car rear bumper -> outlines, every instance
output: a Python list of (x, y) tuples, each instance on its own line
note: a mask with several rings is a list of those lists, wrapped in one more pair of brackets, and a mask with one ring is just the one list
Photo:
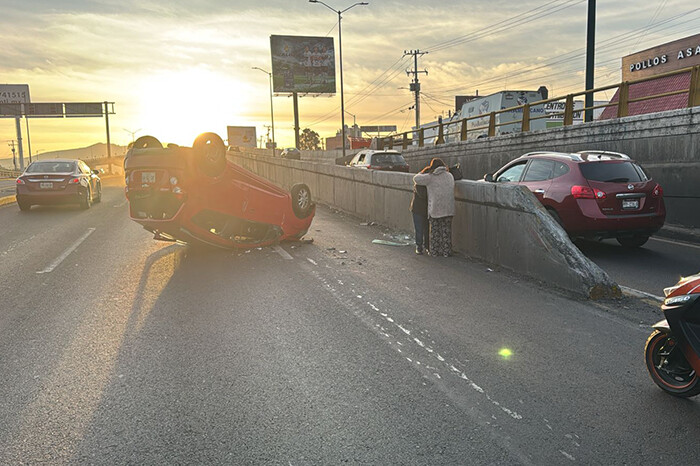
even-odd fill
[(599, 239), (641, 235), (650, 236), (663, 227), (666, 215), (665, 206), (661, 202), (659, 211), (640, 213), (635, 213), (612, 215), (606, 215), (602, 213), (593, 200), (579, 200), (578, 204), (581, 209), (581, 217), (568, 226), (567, 230), (571, 236), (580, 236)]
[(23, 187), (18, 186), (16, 192), (16, 199), (20, 202), (36, 205), (76, 204), (81, 202), (85, 195), (84, 187), (67, 187), (66, 189), (58, 191), (42, 191), (44, 192), (31, 191)]

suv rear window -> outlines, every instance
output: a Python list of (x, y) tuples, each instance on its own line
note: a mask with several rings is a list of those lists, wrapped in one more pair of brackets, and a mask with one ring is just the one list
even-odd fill
[(404, 164), (405, 161), (402, 155), (395, 153), (387, 153), (385, 154), (373, 154), (371, 163), (374, 165), (391, 165)]
[(622, 162), (606, 162), (593, 162), (583, 163), (579, 165), (582, 173), (585, 178), (589, 180), (603, 182), (617, 182), (621, 183), (646, 181), (649, 179), (641, 167), (631, 162), (626, 161)]

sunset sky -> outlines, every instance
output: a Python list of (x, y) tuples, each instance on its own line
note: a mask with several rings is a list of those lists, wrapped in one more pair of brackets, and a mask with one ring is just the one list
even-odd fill
[[(193, 1), (127, 0), (2, 0), (0, 22), (0, 83), (29, 85), (33, 102), (115, 102), (116, 115), (110, 115), (111, 142), (124, 145), (139, 135), (151, 134), (164, 141), (190, 145), (197, 134), (211, 130), (225, 137), (226, 125), (256, 126), (259, 137), (270, 122), (269, 77), (252, 67), (270, 68), (269, 35), (305, 35), (334, 37), (337, 57), (337, 15), (322, 5), (302, 0), (197, 0)], [(420, 119), (426, 123), (454, 106), (454, 95), (478, 93), (484, 95), (506, 89), (535, 89), (545, 84), (553, 96), (582, 90), (584, 82), (587, 1), (583, 0), (461, 1), (370, 0), (368, 6), (357, 6), (343, 14), (342, 28), (346, 111), (356, 116), (358, 125), (396, 124), (401, 132), (409, 129), (415, 118), (406, 70), (413, 66), (403, 50), (418, 49), (431, 52), (419, 59), (419, 68), (430, 72), (420, 77), (424, 94)], [(596, 87), (620, 81), (620, 57), (700, 32), (700, 4), (695, 0), (603, 0), (597, 2)], [(82, 147), (106, 140), (104, 119), (97, 118), (30, 120), (32, 153)], [(340, 127), (340, 92), (335, 95), (300, 98), (300, 125), (317, 131), (322, 137), (333, 136)], [(280, 148), (293, 145), (293, 117), (291, 97), (274, 97), (276, 139)], [(0, 119), (0, 160), (12, 156), (7, 142), (16, 138), (14, 119)], [(337, 10), (354, 4), (337, 0), (324, 0)], [(26, 139), (26, 123), (22, 120), (22, 132)], [(351, 124), (354, 116), (346, 115), (346, 123)]]

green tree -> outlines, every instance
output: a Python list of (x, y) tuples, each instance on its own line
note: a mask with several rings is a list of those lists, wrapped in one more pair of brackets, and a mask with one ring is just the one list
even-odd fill
[(306, 150), (320, 150), (320, 139), (318, 133), (309, 129), (310, 128), (305, 128), (302, 132), (299, 139), (299, 149)]

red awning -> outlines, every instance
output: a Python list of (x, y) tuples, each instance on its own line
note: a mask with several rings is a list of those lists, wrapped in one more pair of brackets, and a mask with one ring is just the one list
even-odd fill
[[(687, 91), (690, 86), (690, 72), (674, 75), (634, 84), (630, 85), (629, 90), (629, 100), (633, 99), (676, 91), (685, 90), (685, 93), (669, 96), (655, 98), (639, 102), (633, 102), (628, 104), (628, 116), (645, 114), (677, 109), (686, 108), (688, 104), (688, 95)], [(618, 105), (613, 105), (605, 108), (600, 117), (601, 120), (617, 118)], [(619, 98), (619, 89), (618, 89), (609, 103), (618, 102)]]

